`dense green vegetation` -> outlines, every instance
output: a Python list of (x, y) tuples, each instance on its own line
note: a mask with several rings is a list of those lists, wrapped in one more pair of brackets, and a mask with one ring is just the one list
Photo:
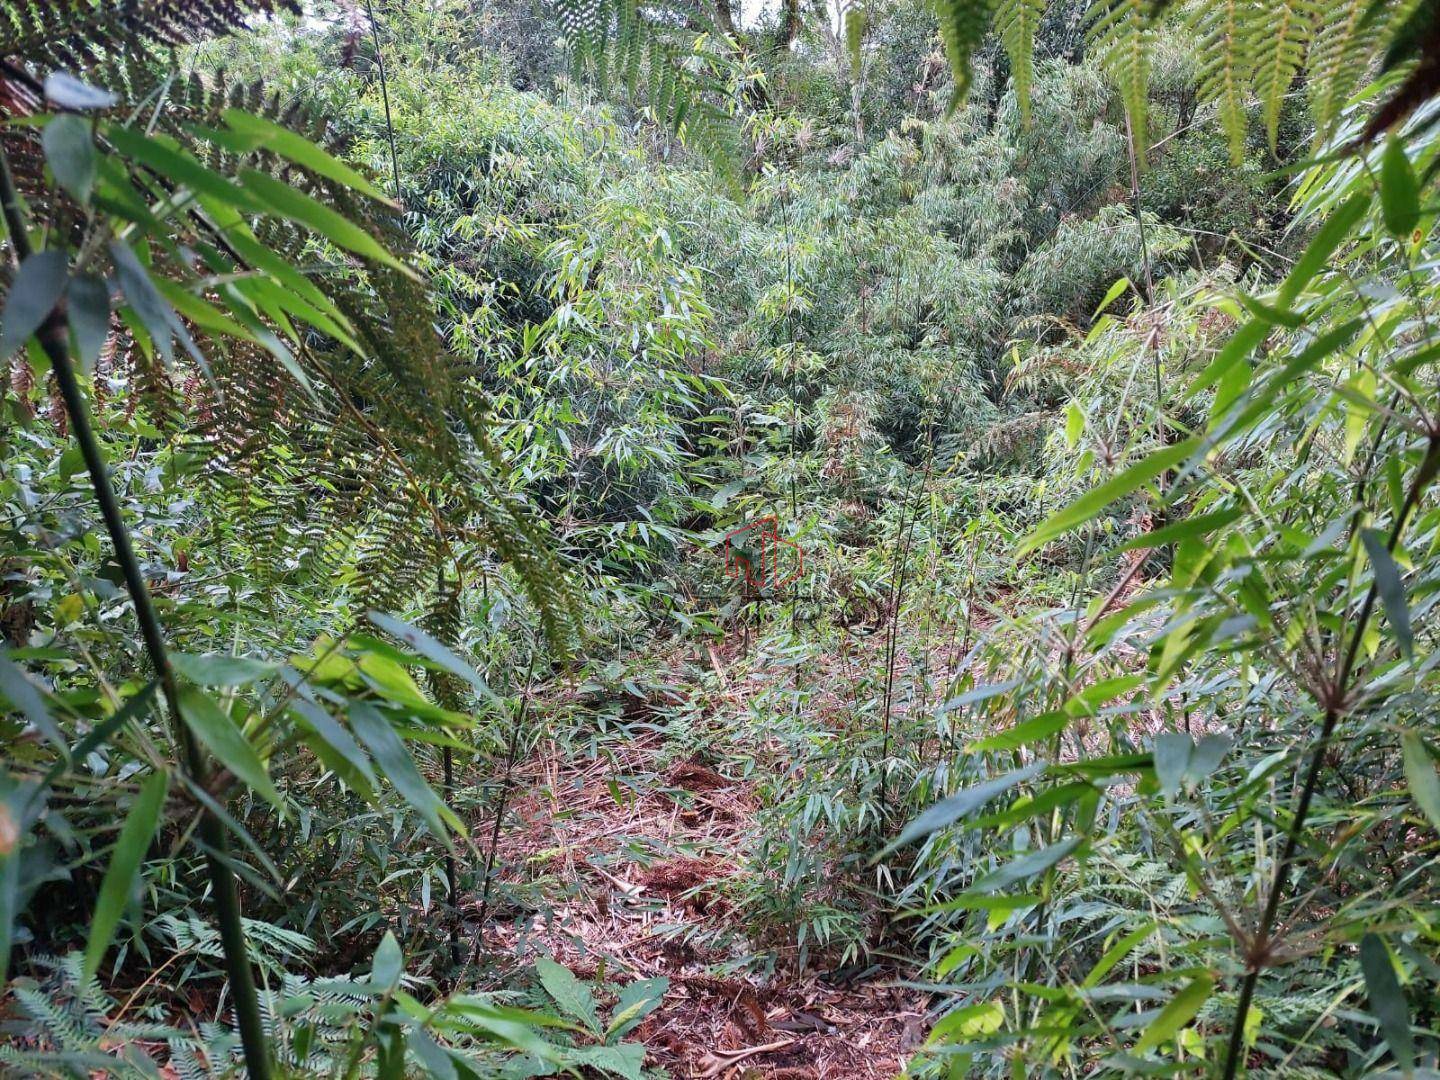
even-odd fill
[(1434, 3), (881, 0), (767, 10), (612, 2), (12, 0), (0, 4), (0, 192), (5, 230), (0, 360), (0, 1073), (21, 1076), (751, 1076), (1440, 1076), (1440, 737), (1429, 612), (1440, 594), (1440, 337), (1435, 225), (1440, 10)]

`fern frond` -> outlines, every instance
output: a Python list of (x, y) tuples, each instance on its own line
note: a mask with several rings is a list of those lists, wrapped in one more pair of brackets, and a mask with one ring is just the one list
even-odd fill
[(1274, 0), (1268, 3), (1256, 3), (1250, 23), (1249, 46), (1252, 64), (1254, 91), (1260, 102), (1263, 122), (1271, 151), (1276, 151), (1279, 122), (1285, 99), (1303, 63), (1317, 24), (1318, 4), (1313, 0)]
[(729, 127), (730, 117), (709, 100), (713, 88), (691, 67), (729, 63), (725, 58), (709, 54), (701, 55), (675, 45), (673, 29), (649, 19), (637, 0), (552, 0), (553, 9), (562, 29), (575, 74), (590, 79), (604, 94), (620, 88), (632, 99), (643, 84), (646, 89), (646, 104), (657, 125), (699, 150), (721, 174), (731, 176), (736, 168), (733, 142), (722, 129)]
[(1045, 10), (1045, 0), (999, 0), (995, 14), (995, 25), (1010, 63), (1011, 73), (1023, 124), (1029, 127), (1031, 114), (1031, 96), (1033, 83), (1035, 34)]
[(990, 0), (932, 0), (933, 9), (938, 21), (940, 34), (950, 65), (955, 84), (950, 107), (954, 109), (968, 93), (972, 78), (972, 58), (989, 30), (995, 4)]
[(1317, 128), (1317, 138), (1322, 140), (1329, 135), (1344, 105), (1365, 77), (1379, 45), (1384, 38), (1394, 16), (1372, 14), (1373, 0), (1327, 0), (1322, 7), (1316, 32), (1310, 49), (1306, 70), (1312, 112)]
[(299, 13), (299, 0), (18, 0), (0, 7), (0, 56), (16, 59), (47, 69), (66, 68), (79, 71), (99, 58), (127, 52), (140, 53), (153, 46), (171, 46), (222, 35), (242, 28), (249, 17), (284, 10)]
[(1229, 145), (1231, 161), (1238, 166), (1243, 162), (1247, 125), (1246, 106), (1253, 77), (1254, 59), (1252, 48), (1255, 36), (1253, 28), (1263, 10), (1263, 5), (1255, 0), (1203, 0), (1194, 7), (1191, 22), (1198, 44), (1198, 61), (1197, 93), (1200, 101), (1214, 103)]
[(1149, 82), (1151, 59), (1155, 36), (1155, 9), (1150, 0), (1094, 0), (1087, 14), (1087, 39), (1102, 68), (1117, 85), (1131, 125), (1131, 137), (1136, 159), (1144, 167), (1145, 157)]

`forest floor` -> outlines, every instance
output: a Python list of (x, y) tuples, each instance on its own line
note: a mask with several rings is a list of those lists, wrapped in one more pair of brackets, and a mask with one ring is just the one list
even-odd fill
[[(926, 996), (904, 984), (915, 973), (884, 964), (832, 974), (814, 960), (806, 971), (754, 939), (734, 900), (755, 868), (749, 857), (758, 838), (756, 782), (728, 775), (696, 759), (694, 731), (673, 737), (663, 723), (633, 725), (626, 737), (568, 750), (550, 742), (516, 768), (514, 800), (497, 856), (506, 892), (527, 897), (523, 908), (495, 911), (485, 933), (488, 949), (515, 957), (550, 954), (581, 977), (599, 982), (665, 977), (670, 985), (662, 1004), (633, 1035), (646, 1046), (646, 1065), (664, 1067), (678, 1080), (754, 1077), (824, 1080), (895, 1077), (924, 1038)], [(745, 686), (731, 685), (717, 696), (711, 682), (706, 687), (711, 760), (719, 764), (745, 755)], [(676, 686), (707, 669), (724, 684), (723, 657), (712, 651), (678, 666)], [(488, 836), (491, 823), (479, 823), (475, 835)], [(634, 727), (651, 728), (637, 739)], [(764, 681), (763, 672), (742, 681)]]

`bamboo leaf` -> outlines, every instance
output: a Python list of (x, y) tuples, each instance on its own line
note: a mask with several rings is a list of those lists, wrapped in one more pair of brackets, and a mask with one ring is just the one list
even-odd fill
[(197, 687), (181, 687), (179, 698), (180, 711), (185, 722), (222, 765), (243, 783), (283, 813), (283, 801), (271, 782), (264, 765), (242, 731), (211, 697)]
[(1130, 494), (1186, 459), (1201, 446), (1199, 438), (1192, 438), (1156, 451), (1081, 497), (1049, 518), (1020, 543), (1016, 557), (1022, 556), (1094, 517), (1112, 503)]
[(924, 837), (961, 819), (1017, 785), (1040, 775), (1046, 768), (1046, 762), (1039, 761), (996, 778), (963, 790), (936, 803), (908, 824), (894, 841), (887, 845), (874, 859), (879, 859), (902, 846)]
[(1408, 604), (1402, 579), (1398, 568), (1388, 548), (1385, 537), (1375, 529), (1362, 529), (1361, 538), (1372, 566), (1375, 577), (1375, 585), (1378, 590), (1390, 624), (1404, 654), (1408, 658), (1413, 656), (1413, 636)]
[(1044, 872), (1075, 852), (1083, 842), (1082, 837), (1071, 837), (1057, 843), (1029, 853), (1002, 866), (978, 880), (972, 888), (972, 892), (981, 894), (997, 892), (1011, 885)]
[(1393, 961), (1383, 940), (1373, 933), (1366, 933), (1362, 939), (1360, 947), (1360, 960), (1371, 1011), (1378, 1021), (1382, 1035), (1396, 1061), (1407, 1074), (1414, 1068), (1415, 1051), (1407, 1004), (1395, 973)]
[(211, 653), (200, 655), (181, 653), (172, 653), (170, 659), (176, 670), (187, 679), (199, 685), (230, 688), (244, 686), (272, 676), (277, 670), (275, 665), (250, 658)]
[(68, 756), (68, 744), (51, 714), (40, 689), (35, 686), (21, 668), (10, 660), (4, 649), (0, 649), (0, 696), (0, 700), (8, 699), (42, 735), (59, 748), (62, 754)]
[(361, 174), (304, 137), (265, 118), (234, 108), (227, 108), (220, 114), (228, 126), (248, 139), (253, 148), (263, 147), (313, 172), (389, 205), (396, 205), (385, 194)]
[(21, 264), (0, 312), (0, 359), (7, 358), (32, 337), (54, 310), (65, 290), (68, 267), (67, 255), (61, 250), (48, 250), (32, 254)]
[(1393, 135), (1387, 139), (1381, 162), (1380, 193), (1382, 216), (1387, 230), (1394, 236), (1407, 239), (1418, 224), (1420, 213), (1419, 185), (1403, 143)]
[(1440, 783), (1435, 764), (1420, 734), (1412, 729), (1402, 733), (1402, 755), (1405, 776), (1413, 799), (1430, 820), (1436, 829), (1440, 831)]
[(101, 886), (92, 917), (83, 962), (84, 977), (88, 979), (96, 973), (113, 937), (128, 901), (134, 880), (159, 824), (169, 784), (169, 773), (162, 770), (154, 773), (144, 784), (123, 825)]
[(1213, 979), (1206, 974), (1192, 980), (1171, 1000), (1149, 1026), (1133, 1048), (1133, 1053), (1137, 1055), (1145, 1053), (1172, 1039), (1199, 1011), (1208, 999), (1213, 988)]
[(498, 698), (471, 665), (465, 663), (448, 647), (426, 632), (392, 615), (372, 610), (366, 615), (370, 622), (404, 642), (417, 652), (470, 685), (481, 699), (497, 705), (501, 704)]
[(240, 178), (247, 189), (263, 201), (268, 208), (280, 216), (311, 229), (337, 246), (401, 271), (413, 277), (414, 273), (407, 268), (366, 231), (326, 205), (270, 176), (252, 169), (241, 170)]
[(353, 729), (360, 742), (369, 750), (375, 762), (401, 795), (420, 815), (425, 824), (436, 837), (449, 844), (449, 836), (445, 824), (446, 819), (459, 831), (463, 831), (454, 816), (424, 780), (401, 739), (389, 721), (375, 707), (364, 702), (354, 702), (349, 706), (348, 715)]

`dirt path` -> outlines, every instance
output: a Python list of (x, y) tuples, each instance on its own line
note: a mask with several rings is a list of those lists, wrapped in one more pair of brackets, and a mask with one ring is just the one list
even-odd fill
[(758, 949), (747, 941), (728, 897), (746, 868), (757, 800), (752, 787), (690, 760), (666, 767), (663, 737), (646, 742), (625, 741), (595, 759), (567, 760), (552, 747), (516, 770), (515, 799), (498, 855), (508, 886), (541, 899), (539, 912), (497, 911), (486, 936), (490, 948), (513, 955), (550, 954), (582, 977), (616, 981), (663, 976), (671, 981), (663, 1003), (635, 1033), (647, 1048), (646, 1065), (665, 1067), (676, 1078), (890, 1078), (898, 1073), (924, 1035), (924, 997), (895, 984), (901, 972), (873, 969), (849, 984), (828, 983), (814, 974), (748, 975), (745, 960)]

